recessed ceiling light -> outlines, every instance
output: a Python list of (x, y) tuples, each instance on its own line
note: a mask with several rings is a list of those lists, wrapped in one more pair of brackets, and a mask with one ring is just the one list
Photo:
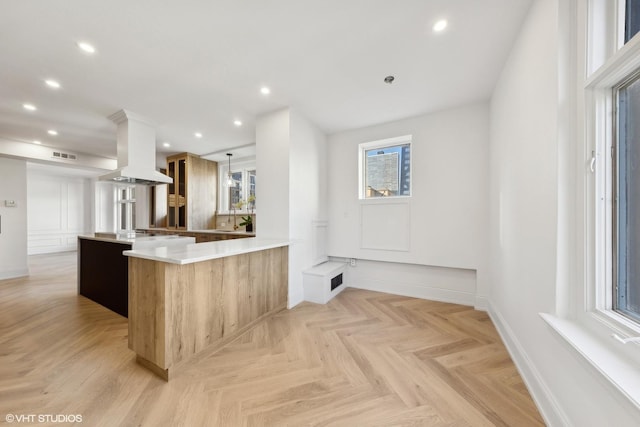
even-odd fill
[(48, 133), (49, 134), (54, 136), (58, 135), (58, 132), (55, 130), (52, 129), (47, 131)]
[(236, 127), (242, 126), (242, 121), (238, 120), (236, 120), (233, 122), (235, 126), (238, 126)]
[(84, 42), (78, 42), (77, 45), (81, 50), (87, 53), (91, 54), (95, 53), (96, 50), (94, 46), (88, 43)]
[(34, 139), (33, 144), (40, 145), (41, 145), (41, 141), (37, 140), (35, 140)]
[(445, 20), (444, 19), (436, 22), (433, 26), (433, 31), (436, 32), (440, 32), (444, 30), (447, 26), (448, 24), (447, 20)]
[(265, 86), (261, 88), (260, 91), (263, 95), (267, 95), (270, 94), (270, 88), (269, 88)]
[(25, 103), (24, 105), (23, 103), (23, 108), (30, 111), (34, 111), (38, 109), (32, 104)]
[(394, 82), (395, 78), (393, 75), (389, 75), (384, 78), (384, 82), (388, 84), (392, 84)]
[(50, 87), (56, 89), (60, 88), (61, 87), (60, 83), (54, 80), (48, 79), (49, 80), (45, 80), (45, 84)]
[(195, 132), (194, 134), (196, 138), (202, 138), (203, 136), (203, 134), (199, 132)]
[(170, 147), (170, 143), (168, 142), (164, 142), (163, 145), (165, 147)]

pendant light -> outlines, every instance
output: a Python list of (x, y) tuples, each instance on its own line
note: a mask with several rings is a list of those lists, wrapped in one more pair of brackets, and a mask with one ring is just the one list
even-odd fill
[(226, 154), (228, 157), (228, 168), (227, 185), (228, 187), (232, 187), (233, 186), (233, 182), (231, 168), (231, 159), (232, 153), (228, 153)]
[[(233, 183), (231, 169), (231, 159), (232, 153), (225, 153), (228, 157), (228, 166), (227, 185), (229, 189), (228, 194), (228, 199), (229, 207), (228, 205), (229, 216), (228, 220), (230, 223), (231, 219), (231, 213), (232, 193), (232, 189)], [(234, 219), (235, 221), (235, 216)]]

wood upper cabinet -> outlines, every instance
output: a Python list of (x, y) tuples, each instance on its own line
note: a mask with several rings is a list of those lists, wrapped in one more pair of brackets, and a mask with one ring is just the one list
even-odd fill
[(215, 215), (217, 199), (217, 163), (189, 153), (184, 153), (167, 157), (167, 175), (174, 179), (173, 184), (168, 184), (167, 205), (167, 228), (190, 230), (208, 229), (215, 228)]

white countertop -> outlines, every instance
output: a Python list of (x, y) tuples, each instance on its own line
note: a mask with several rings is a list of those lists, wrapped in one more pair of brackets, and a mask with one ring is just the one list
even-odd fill
[(107, 242), (132, 245), (132, 249), (143, 249), (160, 246), (172, 246), (176, 245), (180, 246), (195, 243), (195, 238), (176, 235), (146, 236), (138, 236), (134, 238), (98, 236), (84, 235), (79, 236), (79, 238)]
[(255, 232), (248, 232), (244, 230), (234, 230), (212, 229), (196, 229), (184, 230), (180, 229), (178, 230), (174, 229), (162, 228), (140, 228), (139, 230), (147, 233), (162, 232), (194, 233), (216, 234), (223, 235), (234, 235), (251, 236), (255, 236)]
[(187, 264), (264, 250), (286, 246), (290, 243), (286, 240), (272, 239), (248, 238), (199, 243), (179, 246), (129, 250), (123, 252), (124, 255), (162, 262), (177, 264)]

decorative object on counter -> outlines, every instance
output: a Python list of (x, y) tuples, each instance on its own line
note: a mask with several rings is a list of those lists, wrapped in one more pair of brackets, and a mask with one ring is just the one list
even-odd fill
[[(255, 208), (255, 199), (256, 201), (255, 195), (250, 195), (246, 202), (248, 215), (240, 218), (244, 221), (239, 224), (239, 226), (245, 226), (245, 230), (248, 232), (253, 232), (253, 220), (252, 216)], [(245, 202), (241, 200), (238, 203), (238, 209), (242, 209)]]
[(239, 228), (237, 224), (236, 223), (236, 209), (239, 210), (241, 210), (244, 204), (244, 202), (245, 201), (241, 200), (236, 203), (232, 204), (233, 212), (233, 216), (234, 222), (233, 229), (236, 230)]
[(239, 226), (245, 226), (245, 230), (248, 232), (253, 232), (253, 226), (252, 215), (250, 214), (245, 217), (241, 217), (241, 219), (244, 221), (240, 223)]

